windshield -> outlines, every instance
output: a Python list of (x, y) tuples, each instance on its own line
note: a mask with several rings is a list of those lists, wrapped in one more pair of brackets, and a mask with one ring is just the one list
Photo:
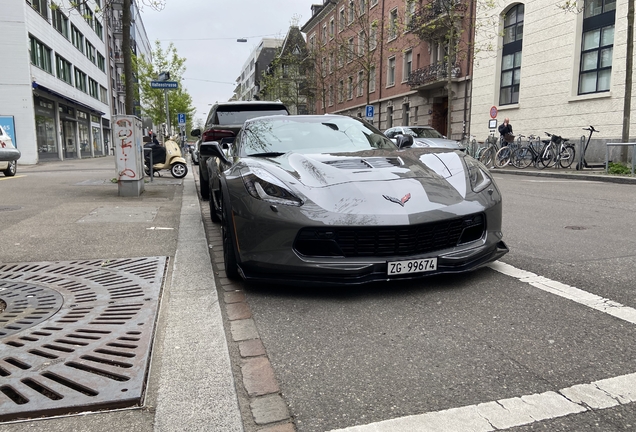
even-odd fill
[(258, 119), (247, 123), (244, 128), (241, 140), (241, 154), (245, 156), (258, 155), (273, 155), (294, 152), (307, 154), (314, 153), (327, 153), (334, 152), (339, 153), (356, 152), (365, 150), (380, 149), (397, 150), (396, 146), (378, 130), (353, 118), (337, 116), (286, 116), (286, 117)]
[(261, 105), (257, 106), (251, 105), (235, 105), (224, 107), (221, 106), (217, 108), (216, 115), (215, 124), (222, 125), (242, 125), (247, 120), (258, 117), (274, 115), (287, 115), (288, 113), (286, 109), (280, 105)]
[(410, 128), (405, 128), (405, 132), (415, 137), (420, 138), (444, 138), (444, 136), (434, 129), (430, 128), (418, 127), (408, 127)]

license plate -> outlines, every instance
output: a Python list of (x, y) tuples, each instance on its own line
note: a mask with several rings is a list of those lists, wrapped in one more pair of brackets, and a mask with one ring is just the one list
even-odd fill
[(435, 271), (437, 268), (437, 257), (433, 258), (419, 259), (412, 260), (388, 262), (387, 265), (387, 275), (396, 275), (414, 273)]

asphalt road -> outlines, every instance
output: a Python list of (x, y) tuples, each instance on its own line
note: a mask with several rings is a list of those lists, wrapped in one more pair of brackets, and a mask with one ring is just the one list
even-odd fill
[[(545, 277), (547, 289), (540, 289), (523, 278), (487, 268), (467, 275), (434, 277), (416, 282), (386, 283), (354, 289), (326, 290), (291, 289), (272, 286), (244, 286), (251, 312), (299, 432), (324, 431), (360, 426), (359, 431), (375, 430), (372, 426), (394, 426), (394, 430), (409, 430), (409, 418), (421, 427), (432, 414), (463, 407), (463, 412), (493, 401), (539, 398), (580, 384), (585, 391), (599, 388), (598, 381), (619, 382), (631, 387), (636, 366), (636, 321), (610, 315), (614, 309), (631, 314), (636, 306), (636, 282), (636, 188), (632, 185), (499, 174), (496, 179), (504, 195), (504, 239), (512, 251), (502, 259), (512, 273), (524, 270)], [(583, 403), (560, 411), (554, 409), (554, 403), (535, 402), (538, 409), (548, 413), (533, 415), (529, 423), (509, 430), (604, 431), (636, 430), (635, 385), (629, 398), (606, 406)], [(492, 429), (484, 429), (475, 424), (468, 430), (497, 430), (520, 423), (504, 419), (499, 424), (491, 423)], [(563, 287), (564, 294), (555, 296), (550, 287)], [(596, 298), (585, 293), (598, 295), (603, 306), (596, 307)], [(607, 299), (616, 302), (606, 311)], [(432, 426), (430, 430), (449, 430)], [(512, 418), (512, 408), (505, 413)]]

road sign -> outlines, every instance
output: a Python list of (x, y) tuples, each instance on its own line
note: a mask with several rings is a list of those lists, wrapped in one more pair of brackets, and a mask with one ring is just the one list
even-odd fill
[(374, 116), (374, 106), (372, 105), (367, 105), (366, 108), (366, 112), (365, 117), (369, 119), (372, 119)]
[(150, 82), (151, 88), (160, 89), (177, 89), (178, 87), (178, 82), (174, 81), (152, 81)]
[(498, 114), (498, 110), (496, 106), (492, 106), (490, 109), (490, 117), (494, 119), (495, 118), (496, 118)]
[(185, 126), (186, 124), (186, 115), (183, 113), (178, 113), (178, 125), (181, 126)]

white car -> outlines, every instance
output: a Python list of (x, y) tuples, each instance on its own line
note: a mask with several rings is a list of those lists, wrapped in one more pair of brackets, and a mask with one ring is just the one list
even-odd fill
[(17, 160), (20, 156), (20, 152), (14, 146), (11, 138), (0, 125), (0, 172), (3, 172), (5, 176), (15, 176), (17, 169)]
[(412, 147), (422, 147), (447, 148), (464, 151), (465, 149), (460, 142), (449, 139), (430, 126), (398, 126), (386, 130), (384, 133), (388, 138), (395, 142), (397, 135), (411, 135), (414, 139), (414, 143)]

